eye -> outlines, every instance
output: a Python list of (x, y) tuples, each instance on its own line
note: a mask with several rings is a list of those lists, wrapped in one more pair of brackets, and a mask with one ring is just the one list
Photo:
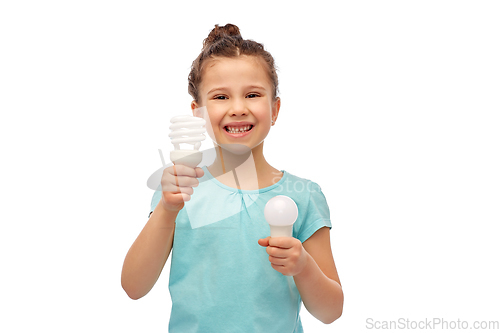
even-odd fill
[(252, 94), (249, 94), (245, 97), (248, 98), (252, 98), (259, 97), (259, 95), (255, 93), (250, 93)]
[(227, 99), (226, 96), (220, 95), (216, 95), (218, 96), (214, 96), (214, 99), (222, 100)]

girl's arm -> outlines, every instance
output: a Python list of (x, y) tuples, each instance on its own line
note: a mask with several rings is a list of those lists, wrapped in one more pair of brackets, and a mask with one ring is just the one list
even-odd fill
[(126, 256), (122, 270), (121, 283), (123, 288), (129, 297), (133, 299), (138, 299), (146, 295), (152, 288), (156, 282), (166, 262), (172, 247), (175, 228), (175, 220), (178, 212), (166, 210), (162, 204), (158, 204), (151, 215), (147, 223), (131, 247)]
[(307, 259), (304, 269), (298, 274), (294, 276), (294, 280), (306, 308), (311, 314), (324, 323), (328, 324), (331, 323), (340, 317), (342, 313), (344, 296), (336, 268), (331, 250), (330, 239), (330, 230), (326, 226), (317, 231), (308, 239), (302, 244)]
[(260, 239), (259, 244), (266, 247), (272, 267), (279, 272), (285, 275), (292, 276), (306, 308), (314, 317), (327, 324), (331, 323), (340, 317), (342, 313), (344, 296), (331, 251), (329, 227), (322, 227), (303, 243), (292, 237), (280, 237)]
[(134, 242), (126, 256), (122, 270), (122, 286), (131, 299), (139, 299), (148, 293), (156, 282), (167, 260), (172, 248), (175, 228), (175, 221), (179, 211), (183, 208), (184, 202), (188, 201), (193, 193), (193, 187), (198, 186), (199, 182), (196, 178), (201, 178), (205, 174), (201, 168), (193, 168), (182, 165), (175, 165), (164, 169), (161, 181), (162, 197), (142, 231)]

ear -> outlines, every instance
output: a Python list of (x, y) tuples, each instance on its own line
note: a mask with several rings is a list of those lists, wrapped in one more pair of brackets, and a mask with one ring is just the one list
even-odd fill
[(277, 119), (279, 112), (281, 104), (281, 100), (278, 96), (274, 102), (273, 101), (272, 112), (272, 118), (273, 124)]
[(191, 103), (190, 108), (191, 106), (192, 111), (194, 116), (197, 116), (193, 113), (195, 113), (195, 109), (199, 108), (198, 104), (194, 99)]
[(191, 103), (191, 107), (193, 115), (193, 116), (203, 118), (204, 116), (200, 107), (198, 104), (194, 99)]

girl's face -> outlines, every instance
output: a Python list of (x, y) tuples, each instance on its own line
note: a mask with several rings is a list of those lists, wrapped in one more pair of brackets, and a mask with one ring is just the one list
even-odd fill
[[(193, 110), (202, 106), (206, 106), (207, 132), (215, 142), (220, 145), (240, 144), (252, 149), (262, 144), (269, 131), (273, 121), (277, 118), (280, 106), (280, 99), (273, 100), (271, 83), (263, 63), (259, 58), (244, 55), (236, 58), (217, 57), (206, 63), (199, 89), (200, 99), (200, 105), (193, 101), (191, 105)], [(207, 123), (210, 119), (211, 127)]]

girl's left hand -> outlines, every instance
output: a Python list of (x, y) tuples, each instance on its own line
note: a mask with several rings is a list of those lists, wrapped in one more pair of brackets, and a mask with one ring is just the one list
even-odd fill
[(260, 246), (267, 247), (266, 251), (269, 255), (269, 261), (271, 262), (271, 266), (277, 271), (287, 276), (294, 276), (300, 274), (306, 266), (309, 258), (309, 255), (303, 247), (301, 241), (292, 237), (267, 237), (267, 238), (257, 240)]

